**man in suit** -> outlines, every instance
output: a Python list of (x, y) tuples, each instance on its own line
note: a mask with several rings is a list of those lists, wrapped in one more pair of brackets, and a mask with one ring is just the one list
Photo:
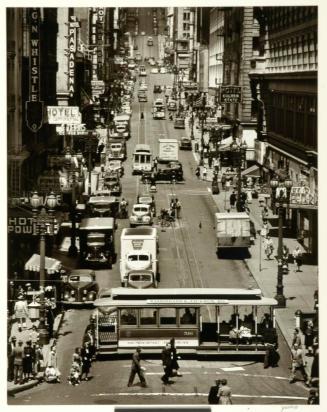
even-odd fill
[(134, 378), (136, 374), (138, 375), (141, 382), (141, 386), (143, 387), (147, 387), (147, 384), (144, 376), (142, 367), (141, 366), (141, 360), (140, 358), (141, 348), (137, 348), (135, 352), (132, 357), (132, 362), (130, 374), (128, 382), (128, 387), (132, 386), (134, 379)]
[(209, 391), (208, 398), (208, 403), (211, 404), (218, 404), (219, 402), (218, 392), (221, 384), (221, 381), (219, 380), (215, 380), (216, 385), (212, 386)]
[(14, 379), (14, 350), (16, 346), (16, 342), (17, 340), (15, 336), (12, 336), (9, 342), (8, 343), (7, 349), (8, 359), (8, 376), (7, 378), (9, 382), (13, 381)]
[(167, 343), (165, 347), (162, 351), (162, 362), (164, 370), (164, 374), (161, 378), (161, 379), (166, 386), (169, 382), (169, 377), (172, 376), (172, 366), (171, 351), (171, 347), (170, 343)]
[(290, 383), (296, 382), (297, 378), (297, 373), (300, 372), (304, 381), (307, 382), (308, 378), (307, 374), (305, 370), (305, 366), (304, 359), (303, 350), (299, 347), (298, 343), (294, 343), (292, 348), (291, 351), (291, 362), (292, 360), (291, 370)]

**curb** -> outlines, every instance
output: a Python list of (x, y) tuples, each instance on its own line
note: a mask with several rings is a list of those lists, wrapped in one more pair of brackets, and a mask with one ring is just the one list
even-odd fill
[[(35, 379), (22, 385), (17, 385), (11, 388), (7, 389), (7, 395), (12, 397), (16, 394), (32, 388), (40, 383), (44, 382), (43, 375), (43, 371), (41, 371), (40, 373), (39, 371), (39, 376)], [(58, 315), (57, 316), (54, 323), (54, 328), (53, 332), (54, 336), (50, 341), (46, 348), (44, 355), (45, 359), (47, 358), (49, 348), (50, 348), (52, 344), (58, 337), (58, 333), (61, 326), (64, 318), (65, 312), (63, 312)]]

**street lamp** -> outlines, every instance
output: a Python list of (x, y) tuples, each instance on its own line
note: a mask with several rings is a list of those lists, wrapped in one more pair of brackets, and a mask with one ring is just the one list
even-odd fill
[(276, 294), (275, 298), (278, 303), (278, 307), (286, 308), (286, 299), (283, 293), (284, 286), (283, 285), (283, 261), (282, 257), (283, 239), (283, 222), (284, 210), (289, 207), (290, 199), (290, 194), (293, 183), (291, 179), (287, 177), (285, 180), (274, 178), (270, 180), (270, 186), (272, 190), (272, 204), (277, 208), (278, 212), (278, 254), (277, 258), (278, 260), (277, 281)]
[(199, 111), (199, 115), (198, 116), (201, 123), (201, 143), (200, 162), (200, 166), (203, 166), (204, 162), (204, 124), (206, 120), (207, 116), (207, 113), (205, 109), (201, 109), (203, 110)]
[[(46, 205), (42, 205), (40, 212), (39, 208), (41, 205), (41, 200), (37, 192), (34, 192), (30, 200), (31, 205), (33, 209), (33, 235), (40, 235), (40, 309), (39, 334), (40, 344), (47, 344), (49, 341), (49, 332), (47, 329), (45, 322), (45, 302), (44, 298), (45, 278), (45, 260), (46, 236), (53, 236), (55, 233), (55, 221), (54, 210), (57, 205), (57, 199), (54, 193), (51, 192), (46, 201)], [(47, 206), (48, 212), (46, 209)]]
[(68, 250), (68, 255), (71, 257), (77, 257), (78, 251), (76, 245), (76, 193), (77, 177), (80, 173), (80, 164), (81, 166), (83, 156), (81, 152), (80, 152), (75, 156), (78, 161), (78, 165), (77, 169), (72, 161), (72, 154), (70, 148), (68, 147), (65, 154), (66, 166), (72, 182), (71, 196), (70, 213), (70, 219), (72, 223), (71, 232), (71, 242), (70, 246)]
[(194, 97), (195, 97), (192, 93), (189, 97), (189, 100), (191, 108), (191, 134), (190, 136), (191, 140), (194, 140), (194, 106), (193, 108), (194, 101)]
[(245, 164), (246, 156), (247, 145), (245, 141), (238, 143), (235, 138), (230, 146), (230, 149), (233, 154), (234, 166), (236, 162), (237, 170), (237, 200), (236, 207), (238, 212), (240, 212), (244, 210), (244, 205), (241, 199), (242, 187), (242, 186), (241, 172), (242, 168), (244, 162)]

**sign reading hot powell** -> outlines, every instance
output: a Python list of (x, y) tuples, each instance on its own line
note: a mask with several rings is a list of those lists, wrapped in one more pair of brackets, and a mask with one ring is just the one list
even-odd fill
[(48, 124), (81, 124), (81, 114), (78, 106), (47, 106)]

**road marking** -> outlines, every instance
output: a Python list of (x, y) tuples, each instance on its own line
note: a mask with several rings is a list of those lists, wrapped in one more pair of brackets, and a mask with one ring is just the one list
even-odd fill
[[(191, 392), (189, 393), (171, 392), (119, 392), (117, 393), (105, 393), (91, 394), (92, 397), (113, 396), (168, 396), (185, 397), (196, 396), (207, 397), (209, 393)], [(237, 394), (233, 394), (231, 398), (248, 398), (271, 399), (278, 399), (299, 400), (307, 400), (307, 397), (280, 395), (257, 395)]]
[[(146, 375), (161, 375), (164, 373), (162, 372), (146, 372)], [(185, 375), (190, 375), (193, 373), (191, 372), (184, 372), (182, 373), (183, 377)]]
[(237, 371), (246, 370), (242, 367), (228, 367), (226, 368), (222, 368), (220, 369), (227, 372), (228, 371)]

